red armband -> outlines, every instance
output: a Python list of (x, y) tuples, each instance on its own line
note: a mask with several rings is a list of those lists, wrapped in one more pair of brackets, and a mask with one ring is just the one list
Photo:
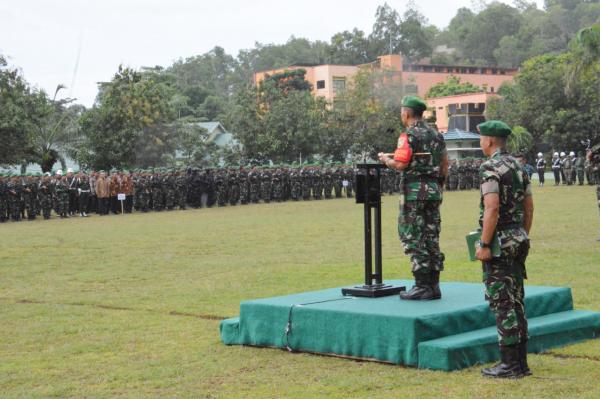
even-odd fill
[(394, 160), (400, 162), (405, 163), (409, 163), (411, 159), (412, 155), (412, 150), (409, 144), (408, 140), (408, 136), (406, 133), (402, 133), (398, 140), (397, 148), (394, 154)]

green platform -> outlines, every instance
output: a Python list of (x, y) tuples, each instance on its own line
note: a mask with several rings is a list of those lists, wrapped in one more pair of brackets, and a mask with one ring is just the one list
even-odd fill
[[(228, 345), (236, 344), (284, 348), (288, 346), (293, 350), (346, 356), (441, 370), (453, 370), (495, 360), (498, 356), (494, 319), (483, 296), (483, 284), (442, 283), (442, 300), (424, 302), (402, 301), (396, 296), (375, 299), (343, 297), (340, 288), (241, 302), (240, 317), (222, 321), (221, 326), (221, 340)], [(526, 286), (526, 310), (530, 325), (530, 352), (538, 352), (566, 344), (600, 336), (600, 313), (573, 310), (571, 290), (567, 288)], [(387, 281), (392, 284), (410, 286), (412, 281)], [(286, 336), (285, 332), (291, 309), (291, 331)]]

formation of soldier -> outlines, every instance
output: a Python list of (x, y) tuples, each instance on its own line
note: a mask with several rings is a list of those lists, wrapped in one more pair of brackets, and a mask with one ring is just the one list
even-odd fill
[[(588, 185), (593, 185), (598, 183), (598, 177), (599, 171), (597, 166), (581, 151), (576, 155), (572, 150), (568, 155), (564, 152), (554, 152), (550, 164), (551, 169), (554, 175), (555, 185), (570, 185), (578, 184), (583, 185), (587, 182)], [(545, 172), (546, 168), (546, 162), (543, 157), (543, 154), (538, 153), (537, 166), (538, 175)]]
[(449, 162), (446, 189), (450, 191), (463, 190), (479, 189), (480, 184), (479, 177), (479, 170), (482, 160), (480, 159), (464, 159), (460, 160), (452, 160)]
[[(74, 216), (87, 217), (91, 212), (101, 215), (137, 212), (143, 212), (219, 206), (228, 206), (287, 201), (302, 201), (353, 197), (356, 169), (348, 165), (314, 166), (297, 167), (265, 167), (202, 169), (190, 168), (185, 170), (161, 169), (126, 171), (95, 171), (88, 173), (68, 171), (64, 176), (61, 170), (52, 175), (48, 173), (32, 175), (0, 175), (0, 221), (13, 220), (35, 220), (39, 215), (48, 220), (53, 212), (62, 219)], [(392, 171), (385, 171), (382, 175), (382, 192), (392, 194), (398, 192), (400, 185), (400, 174)]]

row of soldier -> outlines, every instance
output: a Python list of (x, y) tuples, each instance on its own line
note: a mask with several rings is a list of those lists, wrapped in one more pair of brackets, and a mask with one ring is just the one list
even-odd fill
[[(577, 155), (572, 150), (567, 157), (566, 152), (554, 152), (550, 165), (554, 175), (555, 185), (570, 185), (578, 184), (584, 186), (586, 179), (588, 185), (592, 185), (596, 184), (596, 177), (598, 173), (598, 166), (593, 164), (590, 159), (588, 150), (586, 154), (580, 151)], [(543, 174), (546, 169), (546, 162), (542, 153), (538, 153), (538, 157), (536, 161), (536, 167), (540, 180), (540, 184), (543, 185)]]
[[(355, 168), (348, 166), (325, 167), (310, 166), (298, 168), (257, 168), (164, 170), (143, 170), (131, 172), (111, 171), (110, 175), (103, 171), (87, 173), (68, 171), (64, 176), (61, 170), (52, 175), (0, 175), (0, 222), (10, 218), (16, 221), (23, 219), (33, 220), (40, 214), (46, 219), (50, 218), (53, 210), (62, 218), (78, 215), (85, 218), (92, 211), (104, 216), (110, 213), (130, 213), (134, 210), (141, 212), (184, 209), (189, 205), (194, 208), (277, 201), (321, 199), (353, 197)], [(382, 188), (385, 192), (393, 193), (399, 190), (399, 174), (389, 171), (383, 175)]]
[(482, 159), (464, 159), (460, 160), (452, 160), (449, 162), (446, 189), (450, 191), (461, 190), (479, 189), (480, 185), (479, 176), (479, 168), (482, 162)]

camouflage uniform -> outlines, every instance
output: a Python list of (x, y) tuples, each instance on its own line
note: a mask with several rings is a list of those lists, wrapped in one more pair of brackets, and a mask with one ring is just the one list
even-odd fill
[(260, 177), (260, 194), (261, 198), (265, 203), (269, 203), (271, 199), (272, 189), (272, 184), (271, 173), (267, 170), (263, 170), (263, 171)]
[(56, 195), (57, 207), (57, 212), (61, 218), (68, 217), (69, 207), (69, 187), (66, 179), (60, 179), (55, 182), (54, 189)]
[(306, 169), (302, 169), (301, 173), (302, 177), (302, 196), (303, 200), (310, 200), (310, 198), (312, 187), (312, 177), (310, 171)]
[(429, 152), (430, 156), (413, 156), (408, 166), (403, 172), (403, 185), (400, 200), (400, 209), (398, 221), (398, 229), (400, 238), (404, 246), (404, 253), (410, 256), (413, 274), (427, 274), (433, 271), (443, 271), (444, 254), (439, 249), (439, 236), (441, 228), (441, 221), (439, 209), (442, 199), (442, 188), (439, 182), (441, 160), (446, 154), (446, 146), (442, 135), (430, 128), (423, 122), (418, 122), (407, 130), (409, 144), (415, 154)]
[(584, 183), (585, 167), (585, 158), (582, 153), (580, 153), (577, 158), (575, 165), (577, 178), (579, 185), (583, 185)]
[(466, 161), (462, 160), (463, 161), (459, 161), (459, 164), (457, 169), (458, 173), (458, 189), (461, 190), (466, 190), (467, 186), (466, 173)]
[(344, 170), (343, 174), (343, 178), (347, 183), (346, 188), (345, 186), (346, 196), (348, 198), (352, 198), (353, 196), (353, 187), (355, 179), (355, 172), (351, 167), (350, 169), (349, 167)]
[(34, 182), (32, 177), (29, 176), (23, 183), (23, 212), (26, 211), (27, 213), (27, 218), (30, 220), (35, 220), (37, 212), (37, 186)]
[(586, 157), (584, 168), (585, 168), (585, 174), (588, 185), (593, 185), (595, 181), (594, 176), (593, 166), (591, 161)]
[(248, 178), (248, 174), (245, 170), (241, 170), (238, 175), (239, 188), (240, 194), (240, 203), (243, 205), (250, 203), (250, 188)]
[(227, 175), (226, 183), (229, 189), (229, 201), (230, 205), (234, 206), (239, 202), (240, 196), (240, 192), (239, 179), (236, 172), (232, 171)]
[(163, 179), (163, 187), (165, 194), (165, 208), (168, 210), (173, 210), (175, 206), (175, 179), (171, 172)]
[(323, 193), (323, 182), (321, 174), (319, 170), (314, 168), (311, 172), (312, 176), (312, 188), (313, 198), (316, 200), (321, 200)]
[(258, 203), (260, 199), (260, 178), (258, 170), (252, 169), (248, 175), (249, 184), (250, 202), (254, 203)]
[(45, 177), (40, 183), (38, 188), (38, 192), (40, 200), (40, 205), (44, 219), (50, 219), (51, 215), (52, 206), (54, 193), (54, 188), (50, 181), (48, 177)]
[(162, 180), (158, 174), (151, 177), (150, 181), (152, 204), (152, 206), (155, 211), (162, 211), (164, 208), (164, 203), (163, 199), (164, 199), (162, 187)]
[(283, 176), (280, 170), (277, 170), (273, 176), (272, 181), (273, 200), (279, 202), (281, 202), (283, 198)]
[(590, 154), (585, 158), (589, 157), (590, 166), (592, 171), (592, 179), (595, 183), (597, 185), (596, 190), (598, 205), (600, 211), (600, 144), (597, 144), (590, 149)]
[(571, 158), (566, 156), (563, 162), (563, 169), (567, 185), (572, 185), (573, 183), (573, 163)]
[(342, 196), (343, 182), (342, 173), (340, 169), (341, 168), (335, 168), (335, 169), (332, 174), (333, 181), (333, 185), (335, 196), (335, 198), (341, 198)]
[(7, 184), (8, 198), (8, 205), (9, 213), (13, 221), (20, 221), (21, 219), (22, 186), (18, 179), (19, 178), (14, 178)]
[(447, 189), (453, 191), (458, 189), (459, 176), (458, 175), (458, 166), (455, 159), (449, 164), (448, 177), (448, 182)]
[(295, 201), (297, 201), (301, 198), (302, 194), (302, 176), (300, 170), (295, 170), (291, 172), (291, 199)]
[(333, 188), (333, 178), (332, 173), (330, 170), (326, 169), (323, 174), (322, 180), (323, 180), (324, 197), (327, 199), (331, 199)]
[(480, 166), (481, 189), (480, 226), (483, 226), (483, 196), (487, 193), (499, 193), (499, 214), (496, 231), (501, 243), (501, 256), (483, 263), (483, 281), (485, 285), (485, 296), (491, 309), (495, 316), (499, 342), (500, 346), (512, 346), (527, 341), (527, 323), (524, 307), (524, 292), (523, 281), (527, 278), (525, 264), (529, 249), (529, 239), (523, 226), (524, 218), (524, 209), (523, 202), (526, 196), (531, 195), (531, 185), (528, 175), (524, 173), (519, 162), (503, 150), (498, 150), (485, 162)]
[(186, 204), (188, 193), (188, 186), (186, 176), (179, 172), (175, 178), (175, 185), (176, 189), (175, 194), (175, 205), (178, 206), (182, 210), (186, 210)]

